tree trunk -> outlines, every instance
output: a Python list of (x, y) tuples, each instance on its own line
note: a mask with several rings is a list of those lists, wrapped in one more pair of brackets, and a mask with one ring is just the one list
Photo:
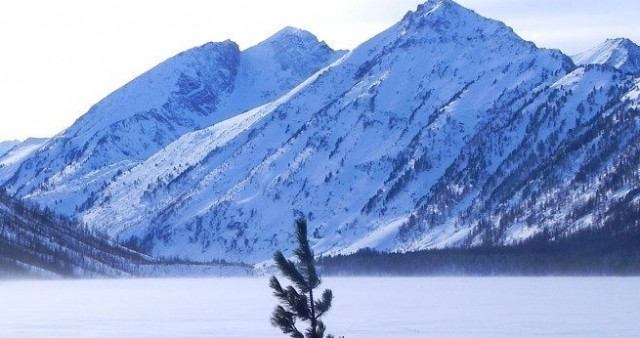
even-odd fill
[(317, 335), (316, 329), (317, 323), (317, 319), (315, 313), (315, 307), (313, 295), (313, 290), (309, 290), (310, 297), (311, 317), (311, 325), (313, 336), (315, 338), (320, 338)]

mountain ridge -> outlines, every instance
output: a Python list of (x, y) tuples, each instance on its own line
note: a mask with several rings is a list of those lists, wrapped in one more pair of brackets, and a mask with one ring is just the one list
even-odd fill
[[(332, 182), (342, 167), (349, 167), (352, 173), (361, 172), (364, 165), (402, 160), (402, 151), (390, 146), (391, 137), (382, 137), (382, 148), (373, 150), (368, 143), (378, 137), (365, 130), (372, 128), (382, 133), (376, 118), (377, 113), (401, 109), (389, 122), (407, 127), (392, 127), (404, 146), (414, 144), (421, 137), (419, 129), (444, 122), (441, 118), (460, 101), (478, 102), (486, 99), (483, 87), (496, 83), (515, 89), (516, 85), (535, 87), (572, 69), (573, 63), (558, 51), (537, 49), (533, 44), (523, 41), (501, 22), (485, 19), (456, 5), (437, 4), (428, 8), (422, 7), (407, 15), (402, 21), (355, 49), (278, 107), (264, 107), (264, 117), (244, 129), (228, 147), (217, 148), (201, 160), (186, 159), (172, 167), (191, 167), (187, 170), (158, 176), (153, 171), (160, 165), (154, 157), (110, 185), (96, 204), (103, 205), (86, 214), (84, 221), (95, 224), (100, 219), (111, 219), (101, 229), (121, 238), (133, 236), (143, 242), (161, 247), (157, 252), (174, 250), (207, 256), (236, 254), (246, 260), (263, 259), (281, 239), (269, 241), (270, 228), (283, 229), (277, 222), (295, 217), (296, 213), (286, 210), (314, 210), (303, 213), (306, 217), (323, 219), (318, 246), (319, 251), (330, 250), (331, 246), (354, 248), (362, 243), (349, 238), (322, 238), (333, 233), (338, 234), (353, 221), (344, 218), (378, 218), (374, 213), (339, 212), (335, 206), (346, 202), (330, 193), (342, 191), (341, 184), (357, 190), (349, 178), (338, 178), (335, 186)], [(523, 51), (514, 55), (532, 54), (555, 65), (534, 76), (531, 59), (515, 56), (524, 75), (518, 80), (504, 74), (499, 81), (484, 75), (487, 71), (475, 64), (492, 65), (494, 74), (503, 74), (503, 70), (513, 66), (501, 56), (505, 44), (491, 44), (489, 37), (501, 33)], [(432, 81), (438, 84), (452, 83), (444, 74), (460, 81), (454, 84), (444, 85), (440, 94), (424, 89), (418, 98), (406, 97), (406, 101), (415, 101), (415, 107), (409, 111), (394, 88), (403, 88), (406, 92)], [(378, 195), (375, 190), (365, 193), (362, 186), (356, 198), (357, 204), (347, 208), (356, 211), (364, 210)], [(523, 88), (509, 93), (498, 90), (491, 95), (505, 104), (514, 104), (524, 92)], [(323, 194), (336, 211), (331, 211), (304, 197), (312, 190)], [(388, 177), (381, 183), (389, 189), (400, 184), (391, 167), (385, 163)], [(298, 173), (309, 157), (328, 156), (309, 166), (324, 170)], [(431, 141), (440, 143), (459, 131), (457, 125), (443, 134), (435, 131)], [(461, 67), (473, 61), (475, 75), (457, 75), (463, 68), (454, 68), (456, 60)], [(469, 122), (468, 133), (475, 133), (475, 124), (483, 117), (460, 116), (461, 121)], [(351, 134), (337, 135), (341, 130), (331, 131), (331, 125), (350, 125)], [(131, 189), (120, 189), (121, 184), (131, 188), (138, 179), (142, 188), (131, 201)], [(354, 151), (361, 145), (360, 155), (346, 157), (340, 148), (346, 146)], [(280, 205), (281, 211), (262, 212), (258, 205)], [(425, 63), (417, 57), (429, 49), (434, 61)], [(135, 220), (122, 222), (123, 210), (129, 210)], [(373, 244), (363, 228), (359, 230), (360, 240)], [(273, 151), (257, 152), (260, 143), (275, 147)], [(141, 205), (145, 215), (151, 212), (154, 218), (141, 221), (139, 212)], [(386, 87), (385, 99), (375, 100), (380, 87)], [(442, 30), (453, 23), (446, 20), (458, 20), (455, 31)], [(413, 163), (427, 168), (429, 164), (419, 156)], [(308, 104), (316, 99), (315, 91), (326, 93), (318, 103)], [(229, 175), (230, 169), (247, 172), (235, 178)], [(340, 156), (348, 165), (341, 166), (332, 159)], [(474, 44), (478, 50), (489, 51), (477, 57), (476, 49), (466, 49)], [(201, 248), (215, 245), (222, 247), (203, 252)], [(397, 61), (400, 49), (408, 57)], [(277, 188), (287, 185), (296, 187), (282, 191)], [(354, 135), (362, 135), (367, 141), (358, 141)], [(346, 118), (332, 121), (331, 114)], [(424, 101), (429, 100), (430, 109), (426, 109)], [(170, 239), (166, 243), (153, 237)], [(321, 163), (328, 161), (334, 170)], [(434, 45), (443, 46), (436, 53)], [(146, 182), (140, 175), (149, 176)], [(466, 94), (473, 88), (474, 95)], [(377, 229), (385, 233), (384, 226)], [(462, 147), (463, 140), (455, 147)]]
[[(609, 224), (624, 211), (623, 203), (640, 203), (637, 167), (639, 133), (640, 77), (606, 64), (579, 65), (558, 50), (540, 48), (524, 40), (503, 23), (486, 18), (449, 0), (438, 0), (420, 5), (396, 24), (347, 53), (333, 51), (310, 33), (286, 27), (264, 42), (241, 52), (228, 41), (233, 67), (225, 67), (228, 57), (210, 70), (224, 80), (225, 70), (237, 69), (234, 86), (228, 100), (215, 103), (222, 111), (239, 102), (245, 105), (230, 115), (184, 132), (141, 156), (99, 157), (93, 162), (78, 159), (79, 151), (62, 148), (56, 158), (70, 158), (59, 172), (37, 159), (22, 162), (21, 173), (4, 185), (33, 202), (53, 201), (53, 209), (76, 215), (86, 224), (154, 255), (203, 260), (223, 258), (254, 263), (268, 259), (273, 251), (293, 244), (290, 221), (299, 216), (309, 220), (314, 248), (318, 254), (354, 253), (366, 247), (393, 253), (438, 248), (512, 244), (546, 233), (562, 237), (583, 229)], [(273, 88), (273, 76), (254, 77), (263, 64), (261, 57), (275, 62), (284, 87)], [(186, 80), (182, 87), (187, 95), (206, 83)], [(50, 172), (47, 179), (32, 182), (36, 167)], [(77, 187), (66, 190), (75, 169), (81, 172)], [(184, 109), (198, 116), (198, 102)], [(50, 145), (38, 151), (42, 154), (53, 152)], [(125, 139), (107, 145), (129, 145)], [(303, 60), (317, 60), (308, 69)], [(150, 140), (149, 127), (140, 136)], [(93, 165), (107, 172), (87, 171)]]
[(573, 58), (577, 64), (582, 65), (595, 64), (608, 65), (627, 73), (636, 74), (640, 74), (640, 47), (628, 38), (615, 38), (613, 39), (608, 39), (594, 48), (580, 54), (574, 56)]
[[(26, 157), (15, 171), (6, 174), (0, 167), (0, 175), (9, 177), (3, 185), (9, 191), (33, 202), (46, 204), (57, 212), (70, 216), (86, 206), (95, 192), (112, 179), (151, 155), (185, 133), (200, 129), (275, 99), (320, 69), (341, 56), (345, 52), (335, 52), (310, 34), (304, 36), (299, 32), (294, 38), (291, 31), (277, 33), (262, 43), (242, 51), (232, 42), (208, 43), (178, 54), (139, 76), (95, 105), (69, 128), (49, 140), (42, 151)], [(271, 48), (292, 39), (297, 44), (288, 44), (287, 54), (281, 56)], [(308, 54), (301, 49), (311, 49)], [(292, 64), (285, 64), (288, 57)]]

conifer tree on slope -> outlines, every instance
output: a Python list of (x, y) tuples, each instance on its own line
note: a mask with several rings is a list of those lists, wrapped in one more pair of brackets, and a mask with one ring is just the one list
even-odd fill
[[(282, 332), (294, 338), (324, 338), (326, 328), (320, 319), (331, 307), (333, 297), (331, 289), (326, 289), (318, 299), (314, 299), (314, 290), (321, 285), (321, 281), (316, 271), (313, 252), (310, 247), (307, 237), (307, 222), (303, 219), (297, 219), (296, 224), (296, 231), (298, 246), (293, 253), (297, 262), (285, 258), (281, 251), (277, 251), (273, 256), (277, 266), (284, 276), (290, 280), (295, 286), (283, 287), (275, 276), (271, 276), (270, 286), (281, 304), (274, 309), (271, 320), (272, 325), (280, 328)], [(296, 326), (297, 319), (309, 324), (308, 328), (303, 334)], [(325, 338), (334, 338), (331, 334)]]

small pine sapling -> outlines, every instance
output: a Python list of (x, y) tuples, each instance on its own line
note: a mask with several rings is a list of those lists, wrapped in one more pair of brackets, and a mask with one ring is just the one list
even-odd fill
[[(283, 275), (296, 286), (283, 287), (275, 276), (271, 276), (270, 283), (274, 295), (281, 304), (274, 309), (271, 319), (272, 325), (281, 329), (283, 333), (287, 334), (294, 338), (324, 338), (326, 327), (320, 319), (331, 307), (333, 296), (331, 289), (326, 289), (318, 299), (314, 299), (314, 290), (320, 286), (321, 281), (316, 270), (313, 252), (310, 247), (307, 236), (307, 222), (303, 219), (297, 219), (296, 224), (296, 231), (298, 246), (293, 252), (297, 262), (286, 259), (280, 250), (274, 254), (275, 263)], [(304, 335), (295, 325), (298, 320), (310, 324)], [(325, 338), (335, 338), (331, 334)]]

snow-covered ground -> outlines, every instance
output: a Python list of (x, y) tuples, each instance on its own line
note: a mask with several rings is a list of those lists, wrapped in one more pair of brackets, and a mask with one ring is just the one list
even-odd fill
[[(349, 338), (464, 337), (630, 337), (640, 336), (640, 323), (637, 319), (640, 312), (640, 278), (329, 278), (323, 285), (332, 289), (335, 295), (334, 308), (325, 320), (329, 331)], [(267, 286), (267, 280), (260, 278), (219, 278), (215, 279), (160, 279), (0, 282), (0, 337), (235, 337), (285, 337), (269, 324), (270, 311), (276, 303)]]

